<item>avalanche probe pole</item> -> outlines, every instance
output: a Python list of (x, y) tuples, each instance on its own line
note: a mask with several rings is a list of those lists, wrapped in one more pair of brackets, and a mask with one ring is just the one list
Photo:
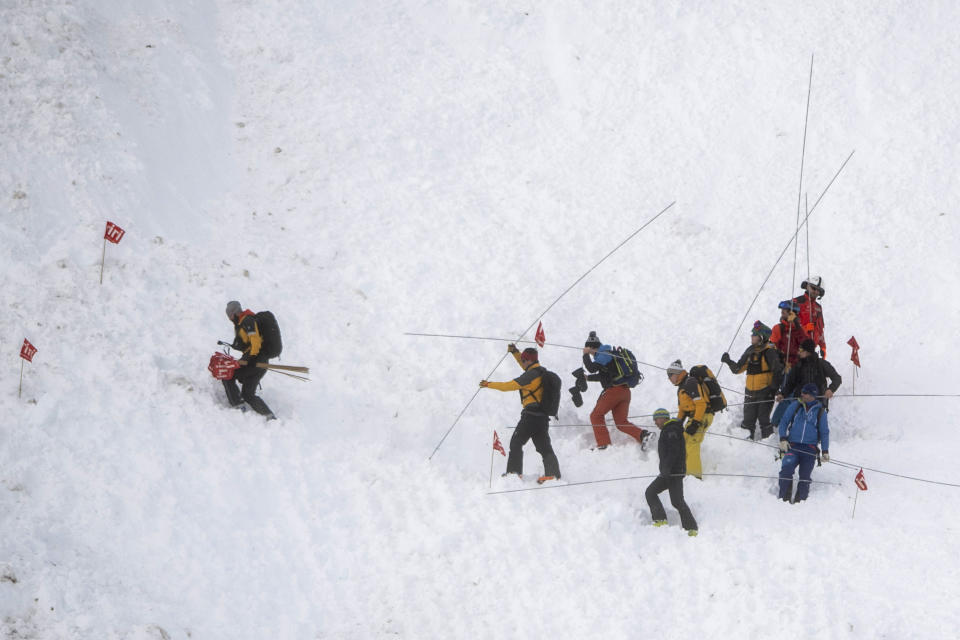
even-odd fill
[[(733, 345), (749, 314), (763, 289), (766, 285), (779, 263), (783, 258), (794, 238), (800, 232), (800, 227), (798, 227), (782, 250), (777, 260), (768, 273), (740, 322), (731, 342), (726, 351), (729, 352)], [(854, 154), (855, 149), (846, 158), (804, 218), (802, 222), (806, 222), (815, 211), (818, 205)], [(717, 370), (722, 372), (722, 366)]]
[[(625, 239), (583, 274), (565, 290), (542, 312), (535, 318), (528, 328), (519, 335), (517, 341), (521, 340), (542, 318), (556, 304), (571, 290), (619, 249), (653, 222), (675, 204), (674, 200), (653, 217), (632, 233)], [(436, 446), (427, 461), (431, 460), (450, 433), (476, 397), (482, 387), (478, 386), (474, 393)], [(484, 379), (489, 379), (507, 356), (505, 352), (491, 371)]]

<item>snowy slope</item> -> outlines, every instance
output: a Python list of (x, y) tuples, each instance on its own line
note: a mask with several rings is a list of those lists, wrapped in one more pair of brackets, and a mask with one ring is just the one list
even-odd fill
[[(643, 495), (648, 478), (488, 495), (492, 430), (507, 442), (519, 408), (514, 394), (479, 392), (430, 462), (429, 457), (485, 377), (505, 381), (518, 373), (509, 360), (492, 372), (506, 342), (415, 338), (404, 331), (515, 338), (591, 266), (672, 201), (677, 203), (560, 299), (543, 319), (549, 342), (578, 348), (591, 328), (652, 364), (707, 362), (716, 369), (722, 351), (742, 352), (752, 320), (775, 321), (777, 301), (794, 294), (808, 269), (824, 276), (829, 358), (853, 388), (846, 339), (855, 334), (862, 348), (857, 394), (953, 394), (953, 328), (960, 323), (957, 270), (960, 42), (953, 3), (774, 6), (695, 4), (473, 3), (152, 2), (129, 5), (43, 1), (2, 7), (0, 197), (6, 366), (0, 374), (0, 627), (9, 637), (88, 638), (660, 637), (951, 638), (958, 626), (956, 537), (960, 489), (869, 472), (853, 518), (853, 471), (832, 463), (816, 469), (811, 499), (801, 507), (774, 500), (772, 479), (778, 469), (771, 449), (740, 441), (738, 408), (720, 415), (702, 450), (707, 474), (685, 484), (701, 536), (687, 539), (668, 507), (671, 528), (653, 529)], [(956, 398), (842, 397), (831, 403), (832, 453), (839, 461), (957, 484)], [(283, 363), (311, 365), (310, 384), (268, 374), (261, 392), (280, 420), (233, 412), (204, 368), (217, 340), (231, 337), (222, 309), (233, 298), (277, 314), (284, 334)], [(655, 475), (658, 461), (616, 431), (612, 449), (590, 452), (590, 428), (557, 425), (551, 432), (566, 483)], [(631, 408), (639, 424), (659, 405), (674, 409), (675, 392), (659, 368), (648, 366)], [(748, 313), (749, 305), (793, 233), (800, 200), (813, 204), (854, 149), (800, 237), (795, 271), (792, 245)], [(541, 360), (565, 376), (579, 364), (577, 350), (547, 346)], [(98, 285), (104, 220), (128, 230), (120, 244), (107, 246), (104, 285)], [(584, 425), (597, 392), (591, 388), (584, 407), (562, 406), (561, 425)], [(24, 336), (40, 349), (19, 384), (17, 352)], [(804, 124), (811, 53), (814, 78), (805, 144)], [(526, 475), (540, 471), (539, 455), (527, 446)], [(537, 487), (494, 478), (493, 491)], [(720, 381), (735, 391), (743, 382), (726, 371)]]

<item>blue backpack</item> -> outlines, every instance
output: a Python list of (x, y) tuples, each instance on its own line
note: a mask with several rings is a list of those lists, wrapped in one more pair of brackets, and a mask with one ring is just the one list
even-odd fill
[(643, 375), (639, 372), (636, 359), (634, 355), (629, 349), (622, 347), (615, 347), (610, 353), (612, 361), (609, 365), (611, 373), (611, 381), (614, 386), (625, 385), (632, 388), (638, 385), (643, 379)]

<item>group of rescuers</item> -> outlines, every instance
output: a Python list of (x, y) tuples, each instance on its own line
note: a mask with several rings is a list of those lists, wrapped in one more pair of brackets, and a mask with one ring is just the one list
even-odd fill
[[(725, 352), (721, 358), (735, 374), (747, 372), (742, 427), (754, 441), (768, 438), (777, 427), (782, 461), (779, 477), (778, 498), (787, 502), (801, 502), (808, 497), (813, 467), (820, 460), (829, 461), (829, 428), (826, 407), (843, 380), (825, 357), (826, 349), (822, 308), (818, 301), (824, 294), (822, 277), (809, 277), (802, 282), (803, 295), (779, 303), (780, 321), (772, 329), (759, 321), (754, 323), (750, 345), (736, 362)], [(660, 433), (658, 441), (659, 475), (644, 492), (655, 527), (667, 524), (665, 511), (658, 495), (666, 490), (689, 535), (697, 535), (697, 523), (683, 497), (683, 478), (688, 474), (702, 480), (700, 446), (713, 419), (704, 385), (689, 374), (678, 358), (665, 370), (671, 383), (677, 387), (678, 410), (676, 419), (663, 407), (653, 412), (653, 420)], [(523, 475), (523, 446), (531, 439), (543, 460), (544, 474), (537, 479), (540, 484), (561, 478), (558, 461), (548, 436), (549, 417), (539, 410), (543, 392), (538, 352), (533, 347), (520, 351), (513, 343), (507, 348), (524, 372), (509, 382), (480, 381), (480, 387), (504, 391), (519, 391), (522, 405), (521, 417), (511, 438), (505, 475)], [(595, 332), (591, 332), (583, 348), (583, 367), (592, 374), (588, 379), (600, 381), (604, 388), (590, 417), (598, 450), (603, 450), (612, 442), (605, 421), (605, 413), (612, 412), (615, 426), (645, 447), (650, 433), (627, 420), (631, 395), (629, 386), (610, 384), (611, 346), (602, 344)], [(799, 466), (799, 480), (794, 494), (794, 473)], [(775, 399), (778, 404), (771, 417)]]

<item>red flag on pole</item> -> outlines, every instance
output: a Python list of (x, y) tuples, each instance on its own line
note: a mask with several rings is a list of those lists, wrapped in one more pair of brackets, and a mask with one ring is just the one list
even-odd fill
[(117, 225), (107, 220), (104, 238), (112, 243), (117, 244), (122, 238), (125, 233), (125, 231)]
[(535, 342), (539, 347), (543, 348), (545, 341), (545, 335), (541, 321), (538, 326), (537, 330), (535, 334)]
[(25, 338), (20, 353), (20, 357), (28, 361), (28, 362), (32, 362), (32, 358), (38, 350)]
[(859, 345), (853, 336), (848, 340), (847, 344), (852, 347), (851, 361), (858, 367), (861, 367), (858, 353), (859, 349)]
[(865, 479), (862, 467), (858, 473), (855, 477), (855, 482), (859, 490), (865, 491), (868, 488)]
[(498, 435), (496, 431), (494, 431), (493, 448), (494, 450), (499, 451), (502, 455), (506, 456), (507, 455), (502, 444), (499, 439)]

